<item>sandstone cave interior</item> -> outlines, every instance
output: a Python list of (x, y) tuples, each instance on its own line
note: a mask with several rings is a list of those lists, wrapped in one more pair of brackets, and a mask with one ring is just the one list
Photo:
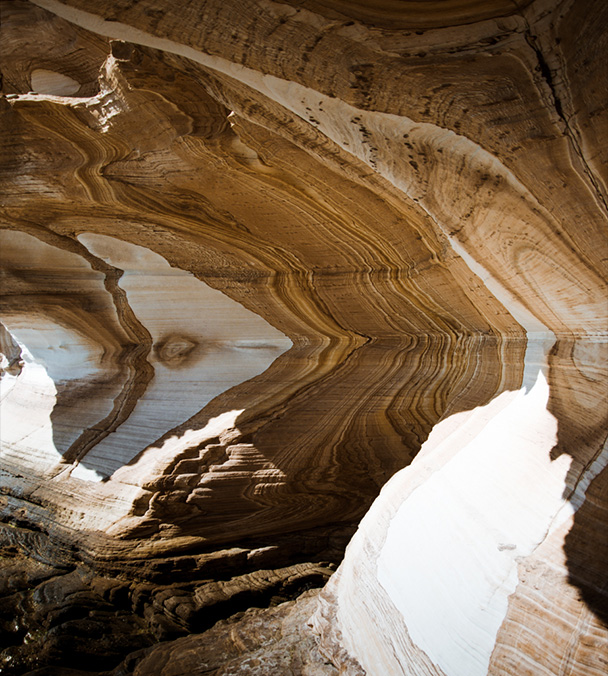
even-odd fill
[(604, 676), (608, 673), (608, 2), (596, 0), (0, 0), (0, 441), (0, 673), (9, 676)]

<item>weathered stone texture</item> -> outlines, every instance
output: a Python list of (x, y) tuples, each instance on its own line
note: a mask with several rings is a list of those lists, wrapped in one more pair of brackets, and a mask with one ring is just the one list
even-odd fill
[[(477, 675), (518, 673), (600, 676), (607, 668), (606, 440), (608, 435), (607, 300), (608, 5), (600, 0), (346, 2), (338, 0), (118, 0), (7, 0), (2, 2), (0, 182), (2, 455), (3, 659), (9, 674), (32, 668), (142, 674), (232, 673)], [(359, 523), (343, 563), (321, 594), (293, 601), (305, 588), (324, 586)]]

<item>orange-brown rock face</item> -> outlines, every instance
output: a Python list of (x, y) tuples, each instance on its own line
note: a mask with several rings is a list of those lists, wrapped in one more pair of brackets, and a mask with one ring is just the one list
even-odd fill
[[(90, 670), (93, 657), (117, 673), (192, 673), (196, 654), (213, 672), (393, 674), (604, 674), (607, 666), (608, 553), (605, 546), (608, 413), (606, 261), (608, 257), (606, 166), (608, 85), (601, 57), (607, 49), (608, 19), (603, 2), (568, 0), (433, 2), (250, 1), (110, 2), (103, 0), (15, 0), (2, 3), (1, 387), (4, 574), (3, 667), (15, 675), (41, 665)], [(248, 607), (274, 605), (326, 581), (361, 518), (342, 564), (320, 595), (283, 609), (249, 612), (235, 630), (219, 625), (206, 637), (152, 649), (152, 643), (206, 630), (214, 623)], [(271, 648), (233, 638), (269, 626)], [(299, 650), (281, 638), (297, 624), (303, 633)], [(205, 652), (215, 640), (226, 646), (226, 659)]]

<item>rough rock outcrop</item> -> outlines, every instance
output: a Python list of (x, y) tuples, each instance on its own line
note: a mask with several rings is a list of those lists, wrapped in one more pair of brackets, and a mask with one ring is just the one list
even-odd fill
[[(605, 674), (607, 619), (608, 423), (607, 183), (606, 179), (608, 10), (601, 0), (460, 1), (351, 3), (338, 0), (147, 0), (15, 0), (2, 2), (1, 322), (2, 535), (7, 605), (3, 659), (8, 674), (40, 666), (150, 674), (172, 651), (126, 656), (159, 640), (178, 640), (189, 657), (171, 673), (194, 673), (191, 656), (234, 631), (221, 624), (199, 637), (177, 637), (202, 630), (238, 611), (294, 599), (304, 588), (323, 585), (363, 516), (342, 565), (316, 600), (243, 615), (238, 631), (302, 622), (308, 610), (328, 666), (306, 632), (310, 656), (267, 662), (252, 643), (234, 664), (213, 658), (213, 673), (271, 673), (272, 665), (293, 673), (444, 674)], [(84, 650), (72, 662), (54, 642), (81, 636)], [(279, 637), (268, 655), (292, 650)], [(108, 658), (95, 668), (88, 660), (95, 653)]]

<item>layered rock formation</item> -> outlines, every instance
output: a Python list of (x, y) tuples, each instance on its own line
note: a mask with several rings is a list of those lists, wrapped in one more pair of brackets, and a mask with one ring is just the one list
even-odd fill
[[(185, 0), (169, 7), (164, 1), (15, 0), (2, 3), (2, 370), (3, 668), (14, 675), (36, 668), (127, 674), (259, 673), (436, 674), (604, 674), (607, 667), (608, 544), (605, 537), (608, 481), (606, 144), (608, 83), (601, 56), (608, 48), (606, 7), (598, 0), (391, 2)], [(321, 593), (294, 600), (305, 589), (325, 585), (361, 518), (342, 564)]]

